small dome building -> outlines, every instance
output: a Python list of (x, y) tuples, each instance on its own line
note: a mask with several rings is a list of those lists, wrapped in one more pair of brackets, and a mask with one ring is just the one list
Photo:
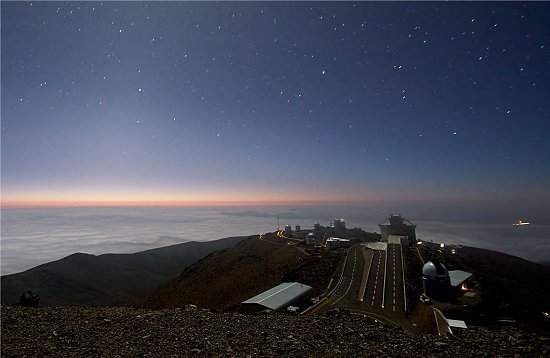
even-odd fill
[(422, 271), (422, 277), (424, 293), (431, 298), (440, 299), (446, 298), (450, 292), (451, 285), (449, 273), (446, 267), (441, 263), (429, 261), (424, 264)]

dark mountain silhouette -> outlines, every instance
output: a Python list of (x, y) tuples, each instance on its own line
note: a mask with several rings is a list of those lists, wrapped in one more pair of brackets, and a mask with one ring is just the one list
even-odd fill
[(111, 254), (95, 255), (76, 253), (56, 261), (44, 264), (20, 273), (1, 276), (1, 296), (2, 304), (13, 304), (18, 302), (22, 293), (29, 290), (40, 295), (40, 305), (63, 305), (68, 304), (91, 305), (117, 305), (134, 303), (151, 289), (177, 276), (189, 265), (215, 251), (231, 247), (247, 237), (232, 237), (223, 239), (205, 242), (188, 242), (131, 254)]

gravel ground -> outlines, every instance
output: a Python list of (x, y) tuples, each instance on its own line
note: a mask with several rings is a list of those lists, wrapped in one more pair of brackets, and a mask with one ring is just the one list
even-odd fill
[(382, 326), (366, 318), (344, 312), (302, 317), (279, 315), (252, 316), (231, 313), (219, 314), (189, 306), (180, 309), (150, 310), (127, 308), (58, 307), (42, 308), (27, 308), (11, 306), (1, 306), (1, 357), (167, 357), (194, 356), (319, 356), (433, 357), (477, 356), (550, 357), (550, 337), (529, 334), (513, 328), (494, 330), (475, 328), (464, 330), (449, 338), (433, 336), (413, 336), (399, 329)]

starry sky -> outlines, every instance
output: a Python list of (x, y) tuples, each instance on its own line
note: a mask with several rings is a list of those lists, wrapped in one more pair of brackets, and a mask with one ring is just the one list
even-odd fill
[(74, 203), (161, 203), (410, 200), (511, 200), (524, 203), (550, 199), (550, 3), (395, 3), (309, 2), (305, 3), (63, 2), (2, 2), (2, 124), (2, 198), (4, 205)]

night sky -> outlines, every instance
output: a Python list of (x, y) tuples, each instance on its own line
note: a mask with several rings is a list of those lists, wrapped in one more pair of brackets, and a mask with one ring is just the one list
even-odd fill
[(26, 203), (159, 202), (327, 200), (486, 200), (509, 199), (524, 203), (550, 199), (550, 3), (538, 3), (244, 3), (2, 2), (2, 196), (5, 205)]

